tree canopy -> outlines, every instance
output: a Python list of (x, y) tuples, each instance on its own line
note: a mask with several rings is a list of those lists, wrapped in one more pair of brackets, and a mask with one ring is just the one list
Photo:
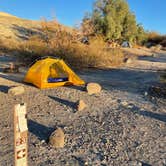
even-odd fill
[[(145, 33), (143, 28), (139, 23), (137, 26), (136, 18), (133, 12), (131, 12), (128, 3), (124, 0), (96, 0), (91, 16), (89, 16), (83, 19), (83, 26), (86, 20), (86, 23), (89, 23), (89, 27), (93, 27), (92, 26), (93, 23), (94, 28), (92, 28), (94, 33), (101, 34), (105, 37), (106, 40), (121, 41), (126, 40), (132, 42), (142, 42), (143, 37)], [(90, 28), (85, 27), (89, 30)]]

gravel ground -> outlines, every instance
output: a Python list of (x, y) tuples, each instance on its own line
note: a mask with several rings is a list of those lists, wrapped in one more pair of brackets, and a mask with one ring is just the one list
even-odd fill
[[(17, 82), (21, 76), (15, 75), (3, 75), (1, 72), (0, 85), (0, 128), (1, 132), (0, 139), (0, 166), (9, 166), (13, 165), (13, 106), (18, 103), (27, 102), (29, 137), (29, 157), (28, 159), (29, 165), (40, 166), (44, 166), (48, 165), (55, 166), (81, 166), (85, 165), (92, 166), (94, 165), (99, 166), (146, 166), (150, 165), (155, 166), (166, 166), (166, 99), (152, 97), (145, 93), (150, 85), (158, 79), (157, 73), (153, 71), (148, 71), (132, 70), (124, 67), (123, 69), (103, 71), (104, 70), (94, 71), (85, 71), (79, 74), (87, 81), (93, 81), (98, 82), (102, 85), (103, 89), (100, 94), (91, 96), (86, 93), (83, 87), (62, 87), (44, 90), (40, 90), (32, 86)], [(48, 144), (48, 139), (50, 135), (57, 127), (61, 127), (64, 131), (66, 137), (65, 142), (65, 147), (61, 149), (55, 149)], [(26, 93), (20, 96), (14, 97), (6, 93), (10, 86), (22, 84), (25, 87)], [(84, 111), (77, 112), (75, 108), (75, 102), (82, 98), (88, 106)], [(16, 77), (15, 81), (11, 81)]]

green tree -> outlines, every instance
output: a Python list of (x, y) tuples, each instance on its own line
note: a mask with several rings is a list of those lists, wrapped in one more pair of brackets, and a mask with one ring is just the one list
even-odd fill
[(137, 27), (137, 31), (136, 40), (137, 44), (144, 44), (147, 40), (148, 37), (147, 34), (144, 29), (142, 25), (140, 24), (138, 24)]
[(125, 17), (124, 20), (122, 33), (120, 34), (122, 34), (122, 38), (125, 40), (132, 42), (133, 42), (137, 39), (136, 38), (138, 28), (136, 22), (135, 15), (132, 13), (128, 12)]
[(135, 15), (130, 11), (128, 4), (126, 1), (127, 0), (96, 0), (92, 14), (91, 18), (89, 18), (89, 20), (91, 19), (91, 23), (95, 24), (94, 25), (94, 29), (95, 33), (101, 34), (105, 36), (106, 39), (117, 40), (121, 41), (123, 40), (127, 40), (131, 42), (135, 42), (137, 40), (138, 36), (138, 31), (145, 31), (139, 26), (137, 26)]

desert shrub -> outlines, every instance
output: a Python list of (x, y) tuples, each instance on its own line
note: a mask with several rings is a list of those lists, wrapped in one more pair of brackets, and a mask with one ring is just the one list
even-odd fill
[(166, 47), (166, 35), (162, 35), (156, 32), (148, 32), (147, 35), (147, 41), (153, 43), (155, 45), (161, 44), (163, 47)]
[(0, 42), (0, 51), (3, 51), (4, 47), (4, 45), (1, 39)]
[(70, 42), (68, 41), (66, 42), (63, 37), (61, 40), (57, 40), (53, 39), (49, 41), (49, 44), (39, 38), (32, 38), (27, 41), (21, 42), (19, 48), (17, 51), (17, 56), (20, 60), (21, 61), (27, 64), (29, 64), (35, 60), (36, 59), (43, 56), (53, 56), (58, 57), (63, 59), (69, 64), (76, 68), (98, 67), (103, 68), (121, 65), (123, 61), (123, 55), (121, 51), (116, 49), (108, 49), (110, 50), (105, 49), (105, 42), (100, 39), (93, 39), (88, 46), (79, 42)]
[(103, 68), (121, 65), (123, 60), (123, 55), (121, 51), (117, 49), (108, 49), (110, 50), (104, 49), (106, 48), (102, 46), (100, 41), (94, 41), (89, 44), (91, 45), (86, 45), (79, 43), (72, 45), (71, 46), (71, 47), (66, 49), (66, 50), (68, 53), (64, 55), (63, 56), (66, 61), (73, 65), (77, 67), (81, 66), (84, 67), (98, 67)]
[(0, 40), (0, 50), (7, 53), (10, 52), (12, 52), (18, 48), (19, 42), (16, 41), (12, 39), (4, 39)]
[(36, 59), (45, 55), (48, 55), (49, 57), (50, 53), (49, 50), (47, 46), (47, 43), (42, 40), (38, 37), (35, 36), (26, 41), (23, 41), (19, 43), (19, 47), (16, 49), (17, 51), (16, 55), (18, 59), (26, 64), (28, 64), (32, 62)]
[(164, 47), (166, 47), (166, 35), (165, 37), (161, 42), (160, 44)]
[(41, 29), (42, 35), (34, 36), (30, 37), (28, 40), (20, 41), (12, 40), (12, 39), (1, 42), (0, 40), (0, 47), (5, 48), (7, 51), (12, 52), (18, 57), (19, 61), (23, 62), (25, 65), (29, 65), (35, 60), (45, 56), (52, 56), (61, 58), (65, 60), (69, 64), (74, 67), (78, 68), (97, 67), (108, 67), (121, 65), (123, 61), (123, 55), (121, 51), (116, 49), (111, 49), (107, 50), (103, 37), (99, 36), (92, 37), (88, 45), (82, 43), (78, 40), (78, 36), (79, 32), (77, 30), (69, 29), (53, 21), (51, 22), (41, 21)]

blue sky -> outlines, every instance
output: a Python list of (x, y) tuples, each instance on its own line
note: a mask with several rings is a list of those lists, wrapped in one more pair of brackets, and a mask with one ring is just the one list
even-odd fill
[[(0, 11), (6, 12), (17, 16), (23, 18), (31, 19), (36, 20), (43, 18), (41, 17), (50, 18), (56, 16), (56, 17), (60, 23), (67, 25), (72, 26), (80, 22), (80, 21), (84, 15), (84, 13), (92, 10), (93, 2), (96, 0), (0, 0)], [(166, 34), (166, 0), (127, 0), (129, 4), (132, 11), (136, 14), (137, 20), (140, 23), (142, 23), (146, 30), (153, 30), (159, 32), (163, 34)]]

